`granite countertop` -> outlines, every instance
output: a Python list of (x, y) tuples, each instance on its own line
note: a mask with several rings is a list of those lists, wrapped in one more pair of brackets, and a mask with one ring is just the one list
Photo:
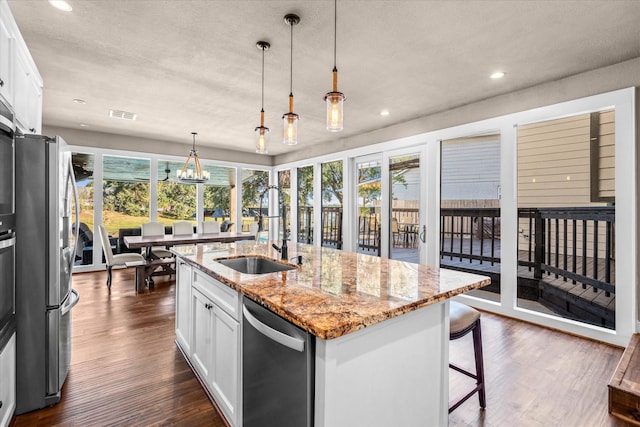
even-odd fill
[(488, 277), (393, 260), (373, 256), (297, 243), (289, 242), (289, 258), (294, 260), (300, 254), (304, 262), (294, 270), (258, 275), (240, 273), (214, 260), (219, 259), (253, 255), (279, 260), (280, 254), (271, 246), (271, 242), (243, 242), (174, 246), (172, 251), (197, 268), (321, 339), (333, 339), (419, 308), (443, 301), (456, 295), (491, 284)]

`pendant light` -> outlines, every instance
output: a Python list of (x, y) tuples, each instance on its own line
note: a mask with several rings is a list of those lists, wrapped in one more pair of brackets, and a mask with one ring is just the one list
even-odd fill
[(338, 76), (338, 72), (336, 64), (337, 36), (337, 0), (334, 0), (334, 65), (332, 73), (333, 80), (332, 91), (327, 93), (324, 98), (326, 105), (326, 127), (329, 132), (338, 132), (343, 130), (343, 104), (346, 99), (345, 95), (337, 90), (337, 86)]
[[(193, 136), (193, 146), (181, 170), (177, 172), (177, 177), (181, 183), (189, 184), (202, 183), (208, 181), (210, 175), (208, 171), (203, 171), (195, 147), (195, 138), (197, 134), (196, 132), (190, 132)], [(192, 160), (195, 168), (190, 170), (189, 165)]]
[(255, 128), (256, 142), (256, 153), (263, 154), (268, 154), (268, 149), (267, 145), (269, 137), (269, 128), (264, 126), (264, 65), (265, 51), (270, 48), (270, 43), (263, 41), (258, 41), (256, 45), (258, 49), (262, 50), (262, 88), (261, 105), (260, 122), (260, 126)]
[(284, 18), (284, 22), (291, 26), (291, 55), (290, 78), (289, 112), (283, 115), (284, 128), (283, 143), (287, 145), (296, 145), (298, 141), (298, 125), (299, 115), (293, 112), (293, 95), (292, 91), (293, 59), (293, 26), (298, 24), (300, 21), (300, 17), (294, 14), (287, 14)]

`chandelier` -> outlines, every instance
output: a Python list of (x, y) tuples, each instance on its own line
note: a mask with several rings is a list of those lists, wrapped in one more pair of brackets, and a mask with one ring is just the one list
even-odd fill
[[(202, 169), (197, 153), (199, 152), (195, 148), (195, 140), (196, 132), (191, 132), (193, 136), (193, 146), (181, 170), (177, 172), (177, 177), (181, 183), (188, 184), (204, 183), (210, 178), (210, 173)], [(194, 170), (188, 167), (193, 160)]]

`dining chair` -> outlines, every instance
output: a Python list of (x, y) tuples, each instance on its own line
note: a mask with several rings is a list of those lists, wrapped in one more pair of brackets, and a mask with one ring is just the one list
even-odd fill
[[(141, 225), (141, 233), (142, 237), (149, 236), (159, 236), (165, 234), (165, 227), (163, 223), (157, 222), (148, 222)], [(152, 247), (151, 252), (153, 257), (160, 258), (168, 258), (174, 255), (167, 249), (164, 247), (158, 246), (156, 247)]]
[(220, 231), (220, 224), (218, 221), (212, 220), (214, 221), (203, 221), (202, 224), (202, 232), (205, 233), (219, 233)]
[(193, 225), (191, 222), (187, 221), (177, 221), (172, 224), (173, 234), (174, 235), (180, 235), (193, 234)]
[(99, 229), (100, 238), (105, 256), (107, 273), (107, 286), (110, 290), (112, 279), (112, 268), (115, 266), (126, 266), (127, 262), (145, 261), (144, 257), (140, 254), (134, 253), (113, 254), (109, 237), (104, 225), (100, 224)]

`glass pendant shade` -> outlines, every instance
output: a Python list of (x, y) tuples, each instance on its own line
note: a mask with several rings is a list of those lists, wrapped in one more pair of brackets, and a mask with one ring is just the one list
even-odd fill
[(268, 127), (260, 126), (255, 128), (256, 144), (256, 153), (263, 154), (268, 154), (268, 145), (269, 135), (270, 131)]
[(296, 145), (298, 142), (298, 124), (299, 118), (298, 114), (290, 112), (283, 115), (284, 133), (283, 143), (287, 145)]
[(293, 94), (289, 94), (289, 112), (282, 115), (284, 128), (283, 143), (286, 145), (296, 145), (298, 142), (298, 127), (299, 115), (294, 113), (293, 112)]
[(338, 132), (343, 130), (343, 104), (345, 97), (343, 93), (339, 92), (330, 92), (325, 95), (326, 107), (326, 127), (329, 132)]

